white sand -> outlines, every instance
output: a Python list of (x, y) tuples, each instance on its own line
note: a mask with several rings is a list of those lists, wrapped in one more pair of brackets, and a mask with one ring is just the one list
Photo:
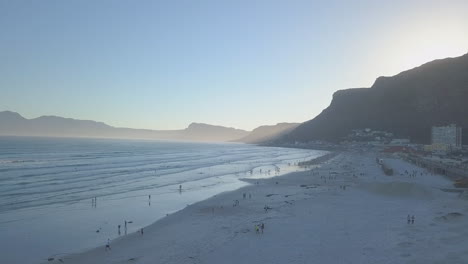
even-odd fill
[[(438, 175), (426, 175), (413, 178), (398, 175), (405, 170), (422, 170), (400, 160), (385, 160), (397, 172), (395, 176), (385, 176), (375, 162), (375, 154), (343, 153), (313, 171), (300, 172), (265, 180), (233, 192), (225, 193), (192, 205), (159, 221), (144, 229), (144, 235), (132, 234), (111, 242), (112, 250), (106, 252), (104, 246), (82, 253), (63, 257), (63, 263), (208, 263), (352, 263), (468, 263), (468, 200), (459, 198), (459, 194), (443, 192), (438, 188), (451, 188), (451, 182)], [(264, 234), (255, 234), (254, 225), (263, 222), (265, 226)], [(415, 225), (407, 224), (406, 219), (408, 213), (416, 216)], [(337, 172), (335, 180), (323, 180), (320, 176), (329, 176), (330, 172)], [(238, 207), (231, 206), (236, 198), (241, 203)], [(263, 209), (265, 205), (273, 208), (266, 213)], [(248, 199), (243, 200), (242, 193), (247, 193)], [(346, 190), (340, 189), (341, 185), (347, 185)], [(248, 198), (248, 193), (252, 193), (252, 199)], [(57, 260), (48, 263), (61, 263)]]

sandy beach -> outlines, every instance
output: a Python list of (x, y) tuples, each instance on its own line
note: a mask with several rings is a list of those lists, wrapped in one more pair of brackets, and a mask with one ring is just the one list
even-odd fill
[[(102, 241), (102, 246), (89, 251), (56, 258), (44, 263), (110, 263), (217, 263), (416, 263), (465, 263), (468, 258), (468, 208), (466, 199), (459, 193), (441, 191), (442, 188), (452, 188), (452, 182), (439, 175), (433, 175), (424, 170), (398, 159), (390, 158), (384, 160), (395, 172), (394, 176), (386, 176), (376, 162), (376, 153), (344, 152), (321, 164), (302, 171), (268, 179), (250, 180), (251, 185), (234, 191), (220, 194), (199, 203), (189, 205), (184, 209), (168, 216), (143, 229), (145, 233), (136, 232), (110, 242), (111, 250), (105, 250), (106, 241)], [(264, 223), (264, 231), (256, 233), (255, 226)], [(414, 216), (414, 224), (407, 222), (407, 215)], [(414, 178), (404, 172), (414, 173)]]

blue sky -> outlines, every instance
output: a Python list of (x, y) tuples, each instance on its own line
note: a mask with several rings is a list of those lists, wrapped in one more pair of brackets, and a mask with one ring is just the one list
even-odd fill
[(0, 110), (16, 111), (29, 118), (45, 115), (55, 115), (80, 119), (91, 119), (122, 127), (161, 129), (177, 129), (186, 127), (190, 122), (202, 122), (246, 129), (279, 122), (302, 122), (313, 118), (329, 105), (335, 90), (354, 87), (370, 87), (377, 76), (395, 74), (434, 59), (459, 56), (468, 52), (468, 1), (295, 1), (226, 1), (177, 1), (121, 1), (117, 0), (101, 1), (61, 1), (12, 1), (0, 0)]

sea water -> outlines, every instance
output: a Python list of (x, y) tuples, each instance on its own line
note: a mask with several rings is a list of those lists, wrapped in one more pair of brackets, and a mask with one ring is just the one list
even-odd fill
[[(221, 192), (233, 190), (248, 184), (242, 178), (265, 178), (287, 173), (299, 169), (293, 164), (323, 155), (323, 151), (269, 147), (230, 143), (199, 143), (100, 139), (69, 139), (14, 137), (0, 137), (0, 263), (44, 263), (49, 258), (77, 252), (104, 245), (108, 239), (114, 239), (136, 231), (175, 211), (182, 209), (189, 204), (206, 199)], [(127, 220), (127, 229), (123, 224)]]

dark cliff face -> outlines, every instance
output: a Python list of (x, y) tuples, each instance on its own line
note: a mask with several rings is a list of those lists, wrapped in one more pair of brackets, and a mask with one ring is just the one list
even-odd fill
[(434, 61), (404, 72), (392, 77), (379, 77), (371, 88), (363, 88), (342, 90), (335, 93), (330, 106), (314, 119), (306, 122), (284, 137), (284, 141), (300, 141), (325, 140), (334, 142), (339, 141), (353, 129), (368, 128), (392, 132), (398, 137), (409, 137), (413, 142), (422, 143), (430, 143), (430, 126), (454, 123), (461, 126), (465, 132), (463, 141), (468, 143), (468, 54), (460, 57)]

